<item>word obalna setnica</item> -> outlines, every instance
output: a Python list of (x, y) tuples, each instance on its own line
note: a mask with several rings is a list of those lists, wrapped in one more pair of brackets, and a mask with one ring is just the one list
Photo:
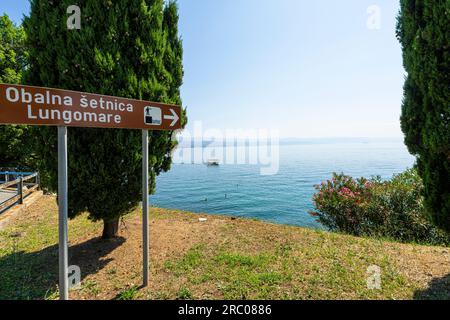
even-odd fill
[[(62, 106), (69, 107), (74, 107), (74, 102), (72, 96), (63, 96), (45, 91), (45, 93), (31, 93), (22, 88), (21, 90), (14, 87), (9, 87), (6, 91), (6, 99), (11, 102), (16, 103), (18, 102), (27, 105), (28, 118), (36, 120), (61, 120), (66, 124), (70, 124), (73, 122), (88, 122), (111, 123), (121, 124), (122, 118), (118, 112), (133, 112), (134, 106), (130, 103), (118, 102), (118, 99), (112, 98), (91, 96), (89, 99), (87, 95), (81, 95), (79, 103), (76, 107), (81, 107), (87, 111), (70, 110), (61, 111), (58, 107)], [(95, 110), (95, 112), (88, 111), (90, 109)]]

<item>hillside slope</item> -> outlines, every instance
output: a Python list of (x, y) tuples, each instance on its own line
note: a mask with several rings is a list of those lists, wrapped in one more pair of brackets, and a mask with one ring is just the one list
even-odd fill
[[(139, 210), (131, 214), (121, 223), (121, 238), (111, 241), (99, 240), (102, 228), (101, 223), (92, 223), (83, 216), (71, 221), (69, 227), (70, 248), (68, 264), (80, 266), (82, 274), (82, 288), (70, 293), (72, 299), (319, 299), (424, 299), (431, 298), (450, 299), (450, 248), (398, 244), (300, 228), (220, 216), (202, 215), (152, 208), (151, 212), (150, 241), (150, 288), (141, 289), (141, 228)], [(14, 217), (0, 233), (0, 299), (57, 299), (57, 208), (55, 197), (44, 196), (19, 216)], [(367, 289), (367, 271), (370, 266), (381, 267), (381, 290)], [(207, 217), (207, 222), (199, 222), (199, 217)]]

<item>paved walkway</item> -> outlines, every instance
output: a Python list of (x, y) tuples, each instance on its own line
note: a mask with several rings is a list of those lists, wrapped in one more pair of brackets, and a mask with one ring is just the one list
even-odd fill
[(17, 190), (0, 189), (0, 204), (17, 195)]
[(20, 205), (17, 205), (9, 209), (2, 213), (0, 213), (0, 231), (6, 227), (12, 218), (16, 216), (31, 205), (33, 203), (38, 200), (43, 196), (43, 192), (42, 191), (38, 191), (33, 193), (24, 199), (24, 204)]

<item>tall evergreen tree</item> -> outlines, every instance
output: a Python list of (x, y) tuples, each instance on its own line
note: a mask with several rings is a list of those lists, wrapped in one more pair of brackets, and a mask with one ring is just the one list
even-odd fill
[(398, 19), (397, 36), (403, 48), (403, 58), (407, 76), (404, 88), (404, 97), (401, 120), (402, 129), (405, 134), (405, 141), (411, 153), (417, 156), (417, 165), (425, 187), (424, 194), (427, 207), (434, 222), (442, 228), (450, 232), (450, 87), (449, 77), (450, 73), (450, 0), (401, 0), (401, 11)]
[[(82, 91), (138, 99), (181, 104), (180, 91), (183, 76), (181, 43), (177, 30), (177, 6), (172, 2), (165, 5), (164, 0), (131, 0), (109, 1), (88, 0), (78, 1), (81, 12), (81, 30), (69, 30), (66, 25), (68, 7), (73, 4), (73, 0), (31, 0), (31, 16), (25, 20), (24, 25), (27, 32), (30, 55), (30, 68), (27, 79), (28, 84)], [(136, 130), (68, 128), (69, 201), (69, 214), (71, 218), (82, 212), (88, 211), (91, 220), (104, 220), (103, 238), (117, 236), (119, 218), (134, 209), (142, 197), (141, 184), (142, 170), (141, 132)], [(34, 131), (40, 168), (43, 174), (43, 182), (49, 189), (57, 190), (57, 151), (56, 128), (36, 127)], [(172, 151), (176, 145), (171, 131), (150, 132), (149, 146), (150, 190), (154, 191), (156, 175), (170, 169)]]

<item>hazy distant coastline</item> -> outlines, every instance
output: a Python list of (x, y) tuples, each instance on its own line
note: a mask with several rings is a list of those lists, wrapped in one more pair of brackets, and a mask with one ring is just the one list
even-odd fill
[[(403, 143), (403, 137), (386, 137), (376, 138), (354, 137), (338, 137), (336, 138), (283, 138), (279, 139), (279, 146), (292, 145), (306, 145), (325, 144), (348, 143), (361, 143), (365, 144), (372, 143), (381, 143), (379, 142), (387, 143), (391, 142), (396, 143)], [(251, 146), (260, 144), (271, 144), (270, 140), (259, 141), (255, 139), (236, 139), (229, 141), (219, 141), (195, 138), (188, 141), (180, 140), (178, 147), (183, 148), (196, 148), (201, 147), (224, 146)]]

